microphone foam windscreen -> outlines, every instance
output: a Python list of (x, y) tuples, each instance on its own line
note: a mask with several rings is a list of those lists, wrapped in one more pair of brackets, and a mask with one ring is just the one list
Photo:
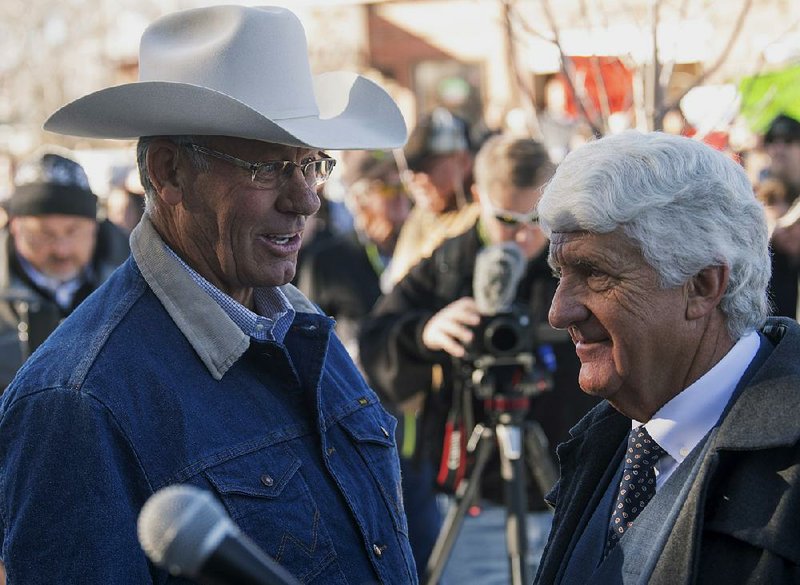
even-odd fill
[(173, 485), (160, 490), (148, 499), (139, 515), (137, 528), (140, 544), (151, 561), (175, 574), (195, 574), (205, 561), (210, 552), (207, 539), (210, 534), (231, 523), (223, 507), (210, 493), (189, 485)]
[(515, 298), (518, 284), (525, 270), (525, 258), (519, 246), (511, 241), (500, 244), (496, 244), (485, 247), (479, 252), (476, 258), (473, 280), (473, 293), (480, 314), (489, 316), (510, 311)]

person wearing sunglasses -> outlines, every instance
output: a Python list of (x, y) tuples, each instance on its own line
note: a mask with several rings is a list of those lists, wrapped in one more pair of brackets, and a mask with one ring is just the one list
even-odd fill
[[(516, 299), (530, 315), (533, 326), (545, 324), (550, 301), (557, 285), (546, 260), (547, 241), (539, 229), (535, 210), (542, 184), (552, 175), (553, 167), (543, 146), (535, 140), (500, 135), (490, 138), (476, 156), (474, 196), (480, 208), (480, 219), (465, 233), (445, 241), (429, 258), (421, 261), (378, 303), (362, 326), (360, 341), (361, 362), (377, 389), (400, 403), (420, 394), (424, 396), (420, 434), (417, 440), (418, 459), (437, 470), (440, 465), (445, 422), (457, 380), (454, 359), (462, 358), (480, 320), (473, 287), (476, 258), (480, 251), (490, 245), (515, 241), (526, 259), (525, 272), (516, 291)], [(534, 398), (531, 413), (542, 425), (552, 447), (567, 436), (569, 429), (596, 401), (581, 394), (576, 381), (578, 364), (570, 342), (553, 344), (556, 356), (555, 391)], [(499, 469), (492, 467), (484, 481), (484, 494), (499, 500), (501, 488)], [(531, 504), (544, 510), (543, 496), (531, 482)]]
[(137, 516), (154, 494), (173, 484), (190, 484), (218, 502), (248, 539), (303, 583), (409, 585), (417, 582), (400, 488), (399, 460), (394, 440), (395, 421), (363, 378), (334, 331), (334, 322), (290, 284), (307, 221), (320, 207), (318, 191), (337, 166), (325, 150), (399, 148), (407, 139), (404, 119), (393, 99), (375, 83), (346, 71), (312, 76), (301, 20), (285, 8), (224, 5), (185, 10), (164, 16), (146, 28), (140, 45), (140, 81), (94, 92), (64, 106), (47, 120), (45, 129), (70, 135), (137, 140), (137, 160), (146, 201), (144, 215), (131, 234), (131, 257), (41, 345), (6, 392), (0, 407), (0, 551), (11, 583), (153, 584), (183, 583), (202, 562), (202, 550), (188, 550), (184, 565), (166, 560), (180, 544), (153, 551), (153, 540), (170, 532), (137, 540)]

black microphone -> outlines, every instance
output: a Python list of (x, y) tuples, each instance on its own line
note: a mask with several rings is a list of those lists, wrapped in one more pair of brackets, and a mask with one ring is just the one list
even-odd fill
[(519, 282), (526, 270), (526, 260), (522, 251), (518, 245), (512, 242), (490, 245), (484, 248), (477, 254), (473, 279), (473, 293), (480, 315), (490, 316), (510, 312), (514, 302)]
[(154, 564), (167, 570), (175, 576), (187, 576), (206, 585), (299, 585), (299, 581), (278, 564), (242, 533), (226, 513), (223, 507), (210, 493), (189, 485), (173, 485), (160, 490), (147, 500), (138, 518), (138, 537), (143, 550)]

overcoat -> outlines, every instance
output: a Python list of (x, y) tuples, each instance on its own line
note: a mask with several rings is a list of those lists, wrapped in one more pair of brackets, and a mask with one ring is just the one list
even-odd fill
[[(800, 583), (800, 416), (800, 327), (793, 319), (771, 318), (763, 331), (762, 346), (766, 342), (768, 355), (746, 384), (739, 388), (719, 426), (711, 432), (696, 475), (673, 525), (665, 527), (664, 544), (647, 583), (670, 585), (701, 583)], [(615, 464), (614, 457), (632, 422), (603, 401), (571, 430), (572, 439), (558, 447), (562, 475), (547, 500), (556, 507), (553, 523), (535, 582), (548, 585), (557, 583), (584, 525), (587, 509), (606, 468)]]

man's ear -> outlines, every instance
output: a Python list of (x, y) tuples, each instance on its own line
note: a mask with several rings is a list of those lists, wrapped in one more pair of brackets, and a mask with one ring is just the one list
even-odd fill
[(147, 153), (148, 174), (160, 200), (169, 205), (177, 205), (182, 201), (183, 195), (177, 176), (179, 146), (169, 140), (155, 140), (149, 145)]
[(717, 266), (709, 266), (703, 269), (691, 278), (687, 285), (687, 306), (686, 313), (687, 319), (693, 320), (706, 316), (719, 306), (721, 300), (727, 289), (730, 270), (726, 264)]

